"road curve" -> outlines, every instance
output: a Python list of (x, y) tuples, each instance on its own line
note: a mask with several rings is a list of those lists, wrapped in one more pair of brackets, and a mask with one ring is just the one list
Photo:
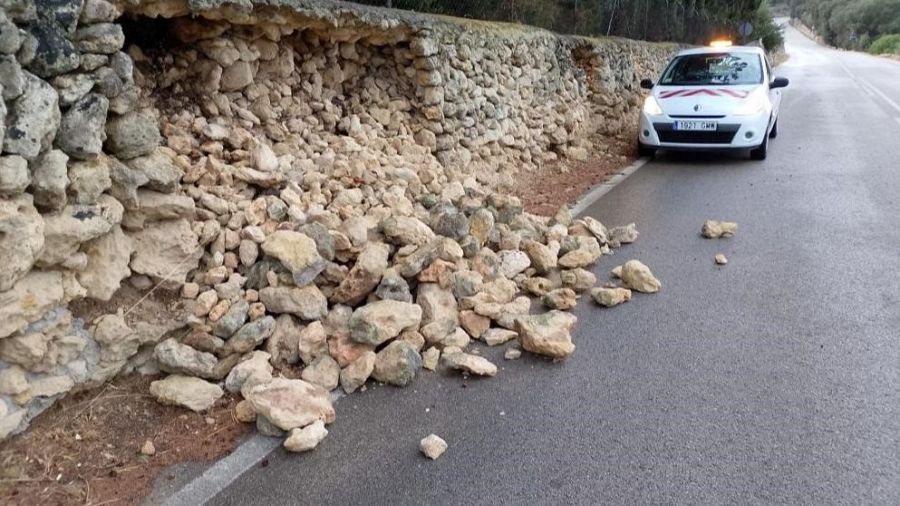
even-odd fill
[[(778, 138), (772, 142), (767, 162), (751, 162), (744, 156), (663, 156), (641, 169), (585, 212), (609, 225), (637, 221), (641, 240), (602, 260), (595, 270), (602, 281), (612, 267), (634, 257), (646, 262), (663, 282), (663, 291), (606, 311), (585, 300), (577, 308), (576, 353), (559, 364), (529, 357), (514, 362), (503, 362), (500, 349), (488, 353), (503, 369), (496, 378), (481, 381), (424, 372), (409, 389), (375, 387), (341, 400), (329, 438), (313, 452), (299, 457), (274, 451), (265, 467), (255, 466), (212, 500), (210, 504), (649, 504), (900, 504), (900, 253), (900, 113), (890, 103), (900, 103), (900, 63), (822, 48), (790, 29), (786, 35), (791, 58), (777, 73), (792, 79), (785, 95)], [(732, 240), (710, 241), (699, 238), (700, 225), (707, 218), (738, 220), (741, 230)], [(442, 458), (431, 463), (418, 454), (418, 440), (431, 432), (443, 436), (451, 447)], [(726, 253), (731, 263), (719, 268), (712, 260), (716, 253)]]

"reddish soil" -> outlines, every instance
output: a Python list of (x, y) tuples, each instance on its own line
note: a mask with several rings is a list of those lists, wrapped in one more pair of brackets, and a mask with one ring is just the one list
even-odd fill
[(585, 162), (570, 162), (548, 165), (526, 175), (511, 191), (522, 200), (526, 212), (543, 216), (552, 216), (564, 204), (572, 204), (593, 187), (607, 180), (635, 161), (637, 154), (631, 144), (622, 141), (610, 149), (609, 153), (596, 156)]
[[(231, 452), (240, 438), (252, 427), (235, 421), (231, 415), (236, 398), (227, 395), (206, 413), (200, 414), (183, 409), (159, 404), (148, 393), (151, 377), (127, 376), (116, 380), (97, 390), (72, 395), (58, 402), (34, 421), (29, 429), (6, 443), (0, 450), (0, 504), (9, 505), (118, 505), (139, 504), (149, 493), (153, 480), (170, 465), (187, 461), (207, 461), (219, 458)], [(141, 455), (141, 448), (148, 440), (153, 442), (156, 452), (151, 456)]]

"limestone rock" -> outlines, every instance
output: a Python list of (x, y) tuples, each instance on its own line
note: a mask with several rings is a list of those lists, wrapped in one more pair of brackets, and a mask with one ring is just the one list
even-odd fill
[(323, 318), (328, 312), (327, 300), (317, 286), (313, 284), (299, 288), (287, 286), (269, 287), (260, 290), (259, 295), (260, 300), (269, 312), (277, 314), (290, 313), (303, 320), (317, 320)]
[(70, 161), (68, 175), (70, 183), (69, 192), (72, 196), (71, 200), (74, 204), (85, 205), (91, 205), (97, 203), (101, 195), (111, 187), (112, 182), (110, 177), (109, 166), (105, 157), (97, 157), (89, 160)]
[(62, 117), (59, 129), (56, 138), (56, 145), (63, 151), (72, 158), (85, 159), (97, 156), (102, 152), (103, 142), (106, 136), (105, 127), (109, 103), (107, 97), (94, 93), (89, 93), (73, 104)]
[(386, 243), (368, 243), (357, 259), (356, 263), (335, 291), (332, 300), (338, 303), (354, 305), (361, 301), (376, 288), (381, 280), (382, 275), (388, 266), (388, 258), (390, 250)]
[(422, 367), (427, 370), (433, 371), (437, 368), (440, 355), (440, 350), (436, 347), (431, 347), (421, 354), (423, 364)]
[(584, 241), (582, 241), (579, 247), (567, 253), (560, 257), (558, 262), (559, 266), (568, 269), (573, 269), (586, 267), (596, 262), (602, 256), (602, 252), (598, 242), (595, 238), (591, 237)]
[(40, 256), (45, 245), (44, 232), (44, 222), (32, 204), (32, 197), (26, 194), (10, 199), (0, 199), (0, 256), (3, 260), (0, 264), (0, 294), (10, 289), (29, 272), (36, 261)]
[(281, 378), (275, 378), (270, 382), (254, 387), (247, 392), (246, 398), (250, 403), (254, 411), (282, 430), (289, 430), (300, 427), (304, 427), (318, 420), (326, 423), (332, 423), (335, 419), (335, 413), (328, 392), (319, 386), (308, 383), (302, 380)]
[(23, 193), (30, 183), (30, 176), (28, 168), (28, 162), (23, 157), (16, 155), (0, 156), (0, 198), (14, 196)]
[(122, 280), (131, 274), (129, 267), (130, 260), (134, 247), (131, 239), (123, 233), (120, 227), (116, 226), (109, 233), (89, 242), (83, 247), (83, 251), (87, 256), (87, 265), (78, 275), (79, 283), (86, 289), (88, 297), (99, 300), (108, 301), (120, 286)]
[(445, 352), (441, 358), (442, 363), (448, 368), (462, 371), (472, 374), (482, 376), (495, 376), (497, 372), (497, 367), (488, 360), (480, 356), (459, 352), (447, 353)]
[(247, 356), (230, 371), (225, 382), (225, 386), (228, 391), (233, 393), (245, 390), (249, 390), (258, 385), (267, 383), (273, 378), (272, 374), (273, 368), (269, 362), (270, 354), (260, 351), (254, 351)]
[(412, 345), (404, 341), (394, 341), (389, 344), (376, 355), (375, 365), (372, 376), (378, 381), (397, 386), (406, 386), (413, 380), (417, 372), (422, 366), (422, 358)]
[(558, 260), (556, 255), (551, 251), (549, 247), (536, 241), (530, 240), (524, 240), (522, 244), (523, 251), (527, 254), (531, 264), (536, 269), (538, 273), (546, 273), (556, 268)]
[(511, 279), (532, 265), (529, 257), (525, 252), (518, 250), (504, 250), (499, 252), (500, 264), (500, 272), (504, 277)]
[(701, 231), (702, 236), (710, 239), (721, 238), (730, 238), (736, 234), (738, 227), (738, 223), (711, 220), (707, 220), (704, 224)]
[(286, 450), (296, 453), (304, 452), (312, 450), (327, 437), (328, 432), (323, 421), (318, 420), (302, 428), (295, 428), (291, 430), (283, 445)]
[(31, 74), (25, 72), (25, 88), (22, 94), (12, 102), (7, 114), (6, 125), (6, 134), (3, 141), (3, 151), (10, 154), (17, 154), (29, 160), (36, 159), (40, 152), (49, 148), (55, 136), (61, 120), (61, 115), (58, 105), (58, 95), (54, 88), (44, 81)]
[(224, 313), (216, 320), (212, 330), (215, 335), (224, 339), (230, 338), (244, 325), (248, 318), (250, 306), (246, 300), (240, 299), (228, 306)]
[(310, 365), (303, 369), (300, 379), (319, 386), (329, 391), (333, 390), (338, 386), (341, 371), (340, 367), (334, 359), (329, 354), (324, 354), (315, 359)]
[(262, 250), (268, 255), (277, 259), (293, 273), (294, 282), (298, 286), (304, 286), (312, 282), (315, 277), (325, 268), (326, 261), (319, 255), (316, 244), (312, 239), (302, 233), (284, 230), (278, 230), (268, 237), (262, 245)]
[(570, 331), (577, 321), (576, 317), (569, 313), (554, 310), (544, 314), (523, 316), (516, 318), (516, 325), (522, 347), (527, 351), (556, 358), (564, 358), (568, 356), (574, 351), (575, 347), (571, 339)]
[(214, 370), (218, 359), (212, 354), (198, 351), (186, 345), (179, 343), (171, 338), (163, 341), (154, 347), (154, 357), (158, 362), (162, 370), (175, 374), (182, 374), (196, 376), (210, 379), (215, 377)]
[(728, 261), (727, 257), (723, 254), (717, 254), (714, 259), (716, 264), (721, 265), (725, 265), (729, 262)]
[(482, 337), (485, 343), (489, 346), (497, 346), (517, 338), (518, 334), (516, 332), (505, 329), (493, 328), (486, 331)]
[(639, 238), (639, 233), (634, 222), (625, 226), (614, 227), (608, 231), (608, 241), (614, 243), (627, 244), (635, 242)]
[(448, 448), (447, 442), (435, 434), (431, 434), (420, 441), (420, 450), (428, 459), (435, 460), (445, 453)]
[(150, 393), (161, 403), (184, 407), (196, 412), (205, 411), (212, 407), (215, 403), (225, 392), (218, 386), (198, 378), (175, 374), (169, 376), (162, 380), (153, 381), (150, 386)]
[(42, 155), (32, 164), (33, 172), (31, 190), (34, 196), (35, 205), (51, 211), (58, 211), (64, 208), (66, 204), (66, 189), (69, 183), (67, 166), (68, 156), (60, 150), (50, 150)]
[(591, 291), (592, 298), (600, 305), (607, 307), (611, 307), (630, 301), (632, 297), (632, 291), (624, 288), (610, 288), (600, 287)]
[(245, 353), (254, 349), (265, 341), (273, 334), (275, 327), (275, 318), (271, 316), (265, 316), (245, 324), (227, 339), (227, 350), (233, 353)]
[(161, 138), (157, 124), (155, 119), (145, 114), (137, 112), (131, 112), (120, 116), (115, 116), (109, 119), (106, 124), (106, 136), (105, 147), (108, 152), (123, 160), (149, 154), (159, 145)]
[(577, 293), (585, 292), (595, 286), (597, 282), (596, 276), (591, 272), (584, 269), (573, 269), (571, 270), (562, 271), (560, 277), (561, 281), (564, 286), (572, 289)]
[(373, 351), (367, 351), (340, 372), (340, 384), (344, 391), (348, 394), (352, 393), (362, 386), (372, 374), (374, 370), (376, 358), (376, 353)]
[(314, 321), (300, 331), (298, 337), (298, 350), (299, 356), (304, 364), (310, 365), (318, 358), (329, 354), (327, 339), (327, 334), (323, 324), (319, 321)]
[(72, 37), (76, 47), (80, 51), (89, 53), (108, 54), (112, 54), (118, 51), (124, 46), (125, 38), (121, 25), (113, 23), (99, 23), (77, 29)]
[(0, 292), (0, 338), (4, 338), (22, 329), (42, 316), (49, 310), (64, 302), (67, 297), (64, 285), (65, 281), (61, 273), (53, 271), (44, 271), (32, 270), (14, 284), (10, 290)]
[(396, 337), (404, 330), (418, 328), (422, 320), (423, 310), (419, 305), (391, 300), (384, 300), (374, 302), (359, 308), (353, 312), (349, 323), (351, 339), (362, 344), (378, 345)]
[(126, 162), (127, 167), (138, 174), (127, 174), (122, 171), (122, 184), (128, 186), (127, 180), (145, 180), (137, 185), (146, 186), (147, 189), (165, 193), (171, 193), (177, 191), (183, 175), (182, 171), (173, 163), (172, 159), (163, 148), (156, 147), (148, 140), (145, 147), (146, 152), (142, 152), (132, 157)]
[(661, 287), (661, 283), (652, 273), (646, 265), (637, 260), (631, 260), (613, 270), (613, 274), (622, 279), (623, 283), (629, 288), (644, 293), (657, 293)]
[(131, 235), (134, 242), (135, 251), (130, 264), (132, 271), (149, 276), (156, 279), (184, 282), (189, 271), (195, 268), (202, 255), (202, 250), (199, 246), (198, 239), (187, 220), (183, 219), (154, 223)]
[(413, 245), (422, 246), (436, 238), (434, 232), (424, 223), (416, 218), (399, 216), (397, 217), (392, 217), (384, 221), (381, 226), (383, 233), (394, 242), (401, 245)]
[(545, 306), (552, 309), (563, 310), (568, 310), (574, 308), (577, 303), (577, 296), (574, 290), (567, 288), (559, 288), (549, 292), (542, 297), (542, 301)]
[(266, 351), (271, 355), (272, 362), (277, 365), (289, 365), (296, 364), (299, 359), (298, 351), (301, 328), (294, 317), (289, 314), (281, 314), (276, 319), (275, 330), (270, 338), (266, 341), (265, 346)]

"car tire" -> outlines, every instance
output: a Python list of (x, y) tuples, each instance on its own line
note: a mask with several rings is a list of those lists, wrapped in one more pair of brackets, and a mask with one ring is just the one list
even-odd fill
[(765, 136), (763, 143), (758, 147), (750, 151), (750, 156), (752, 160), (765, 160), (767, 157), (767, 153), (769, 141), (769, 137)]
[(769, 134), (769, 139), (773, 139), (777, 138), (778, 132), (778, 120), (776, 119)]
[(639, 142), (638, 143), (638, 153), (639, 157), (647, 157), (652, 159), (656, 153), (656, 149), (654, 148), (648, 147)]

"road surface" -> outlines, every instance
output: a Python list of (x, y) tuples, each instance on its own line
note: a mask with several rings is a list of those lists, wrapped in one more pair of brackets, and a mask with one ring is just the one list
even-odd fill
[[(489, 354), (503, 369), (496, 378), (478, 381), (424, 372), (409, 389), (377, 387), (341, 400), (329, 437), (315, 452), (300, 456), (274, 451), (265, 467), (255, 466), (209, 502), (222, 505), (341, 504), (900, 504), (900, 146), (900, 63), (825, 49), (789, 29), (787, 36), (791, 58), (777, 73), (792, 80), (785, 94), (780, 130), (766, 162), (751, 162), (746, 157), (664, 156), (641, 169), (585, 212), (608, 224), (638, 223), (641, 240), (602, 260), (595, 270), (603, 281), (612, 267), (634, 257), (647, 263), (664, 284), (662, 292), (607, 311), (585, 300), (577, 308), (576, 354), (557, 364), (528, 356), (514, 363), (501, 360), (502, 348)], [(710, 241), (698, 237), (701, 224), (709, 218), (740, 221), (740, 233), (732, 240)], [(418, 452), (418, 440), (431, 432), (448, 440), (451, 449), (437, 462), (426, 461)], [(713, 255), (724, 252), (731, 261), (725, 268), (713, 265)]]

